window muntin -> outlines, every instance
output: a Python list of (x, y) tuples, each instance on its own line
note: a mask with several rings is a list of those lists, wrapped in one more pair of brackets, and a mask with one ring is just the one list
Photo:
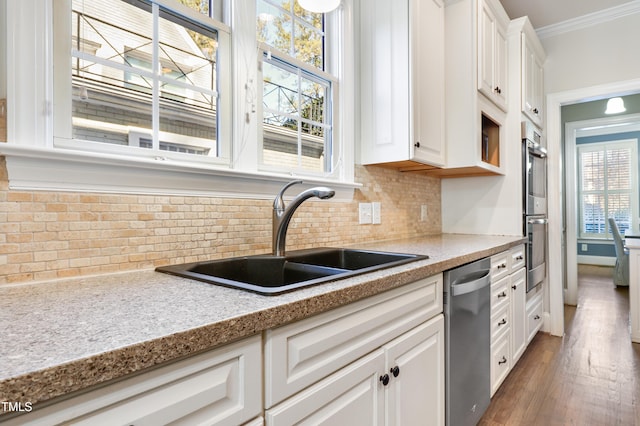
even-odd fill
[(264, 48), (262, 67), (262, 137), (261, 162), (264, 167), (317, 174), (333, 173), (335, 161), (333, 157), (335, 150), (333, 139), (334, 116), (332, 110), (335, 82), (331, 75), (325, 72), (325, 44), (324, 15), (307, 12), (295, 2), (285, 1), (257, 0), (257, 38)]
[[(73, 139), (161, 151), (171, 151), (215, 157), (219, 156), (217, 115), (217, 31), (157, 5), (141, 1), (103, 0), (86, 1), (74, 0), (72, 4), (72, 76), (73, 92), (72, 107)], [(98, 149), (95, 145), (87, 144), (87, 149)]]
[(579, 189), (580, 231), (580, 238), (612, 238), (607, 219), (613, 216), (622, 234), (627, 229), (632, 228), (635, 221), (638, 201), (637, 188), (637, 140), (633, 141), (594, 143), (578, 145)]

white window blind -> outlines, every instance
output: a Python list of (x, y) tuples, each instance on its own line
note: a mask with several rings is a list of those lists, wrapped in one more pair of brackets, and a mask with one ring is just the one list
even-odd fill
[(633, 226), (635, 221), (638, 201), (637, 178), (637, 140), (627, 140), (623, 141), (591, 143), (578, 146), (579, 180), (580, 238), (611, 238), (611, 233), (607, 221), (610, 217), (615, 219), (621, 232)]

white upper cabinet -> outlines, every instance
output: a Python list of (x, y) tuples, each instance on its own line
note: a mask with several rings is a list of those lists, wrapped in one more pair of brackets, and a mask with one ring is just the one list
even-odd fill
[(443, 177), (462, 177), (505, 174), (506, 169), (505, 140), (506, 109), (507, 85), (507, 27), (508, 17), (499, 2), (490, 0), (461, 0), (448, 2), (445, 8), (445, 82), (446, 110), (445, 127), (447, 154), (446, 168), (429, 172)]
[(544, 72), (545, 52), (528, 18), (523, 17), (511, 21), (508, 32), (508, 41), (511, 54), (510, 63), (510, 72), (513, 90), (511, 97), (512, 105), (520, 104), (522, 114), (542, 129), (543, 125), (544, 90)]
[(542, 117), (544, 99), (543, 70), (544, 55), (541, 49), (536, 47), (536, 39), (524, 32), (521, 37), (522, 49), (522, 76), (523, 80), (522, 89), (522, 111), (535, 123), (541, 128), (543, 124), (543, 115)]
[(507, 95), (508, 91), (507, 68), (507, 35), (508, 19), (495, 3), (485, 0), (480, 0), (478, 7), (478, 90), (504, 111), (507, 111)]
[(360, 163), (365, 164), (376, 164), (387, 163), (401, 169), (428, 169), (445, 165), (444, 134), (445, 106), (444, 77), (444, 4), (442, 0), (405, 0), (394, 2), (383, 0), (361, 1), (359, 41), (360, 45)]

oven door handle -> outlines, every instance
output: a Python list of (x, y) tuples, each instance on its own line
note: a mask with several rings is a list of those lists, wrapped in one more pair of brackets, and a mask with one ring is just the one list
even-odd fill
[(539, 225), (543, 225), (548, 224), (548, 219), (544, 218), (530, 218), (532, 219), (528, 219), (527, 222), (528, 224)]

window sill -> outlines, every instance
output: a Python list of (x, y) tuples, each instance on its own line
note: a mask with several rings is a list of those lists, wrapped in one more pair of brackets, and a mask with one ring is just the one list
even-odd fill
[(3, 142), (0, 146), (0, 155), (6, 156), (9, 188), (15, 190), (38, 190), (55, 191), (197, 196), (206, 196), (230, 198), (243, 198), (270, 199), (281, 189), (284, 184), (294, 179), (304, 180), (306, 185), (327, 185), (336, 191), (334, 201), (351, 201), (355, 189), (362, 185), (352, 182), (343, 182), (300, 176), (244, 172), (213, 167), (208, 165), (189, 164), (167, 159), (137, 158), (106, 154), (98, 154), (67, 150), (21, 147)]

